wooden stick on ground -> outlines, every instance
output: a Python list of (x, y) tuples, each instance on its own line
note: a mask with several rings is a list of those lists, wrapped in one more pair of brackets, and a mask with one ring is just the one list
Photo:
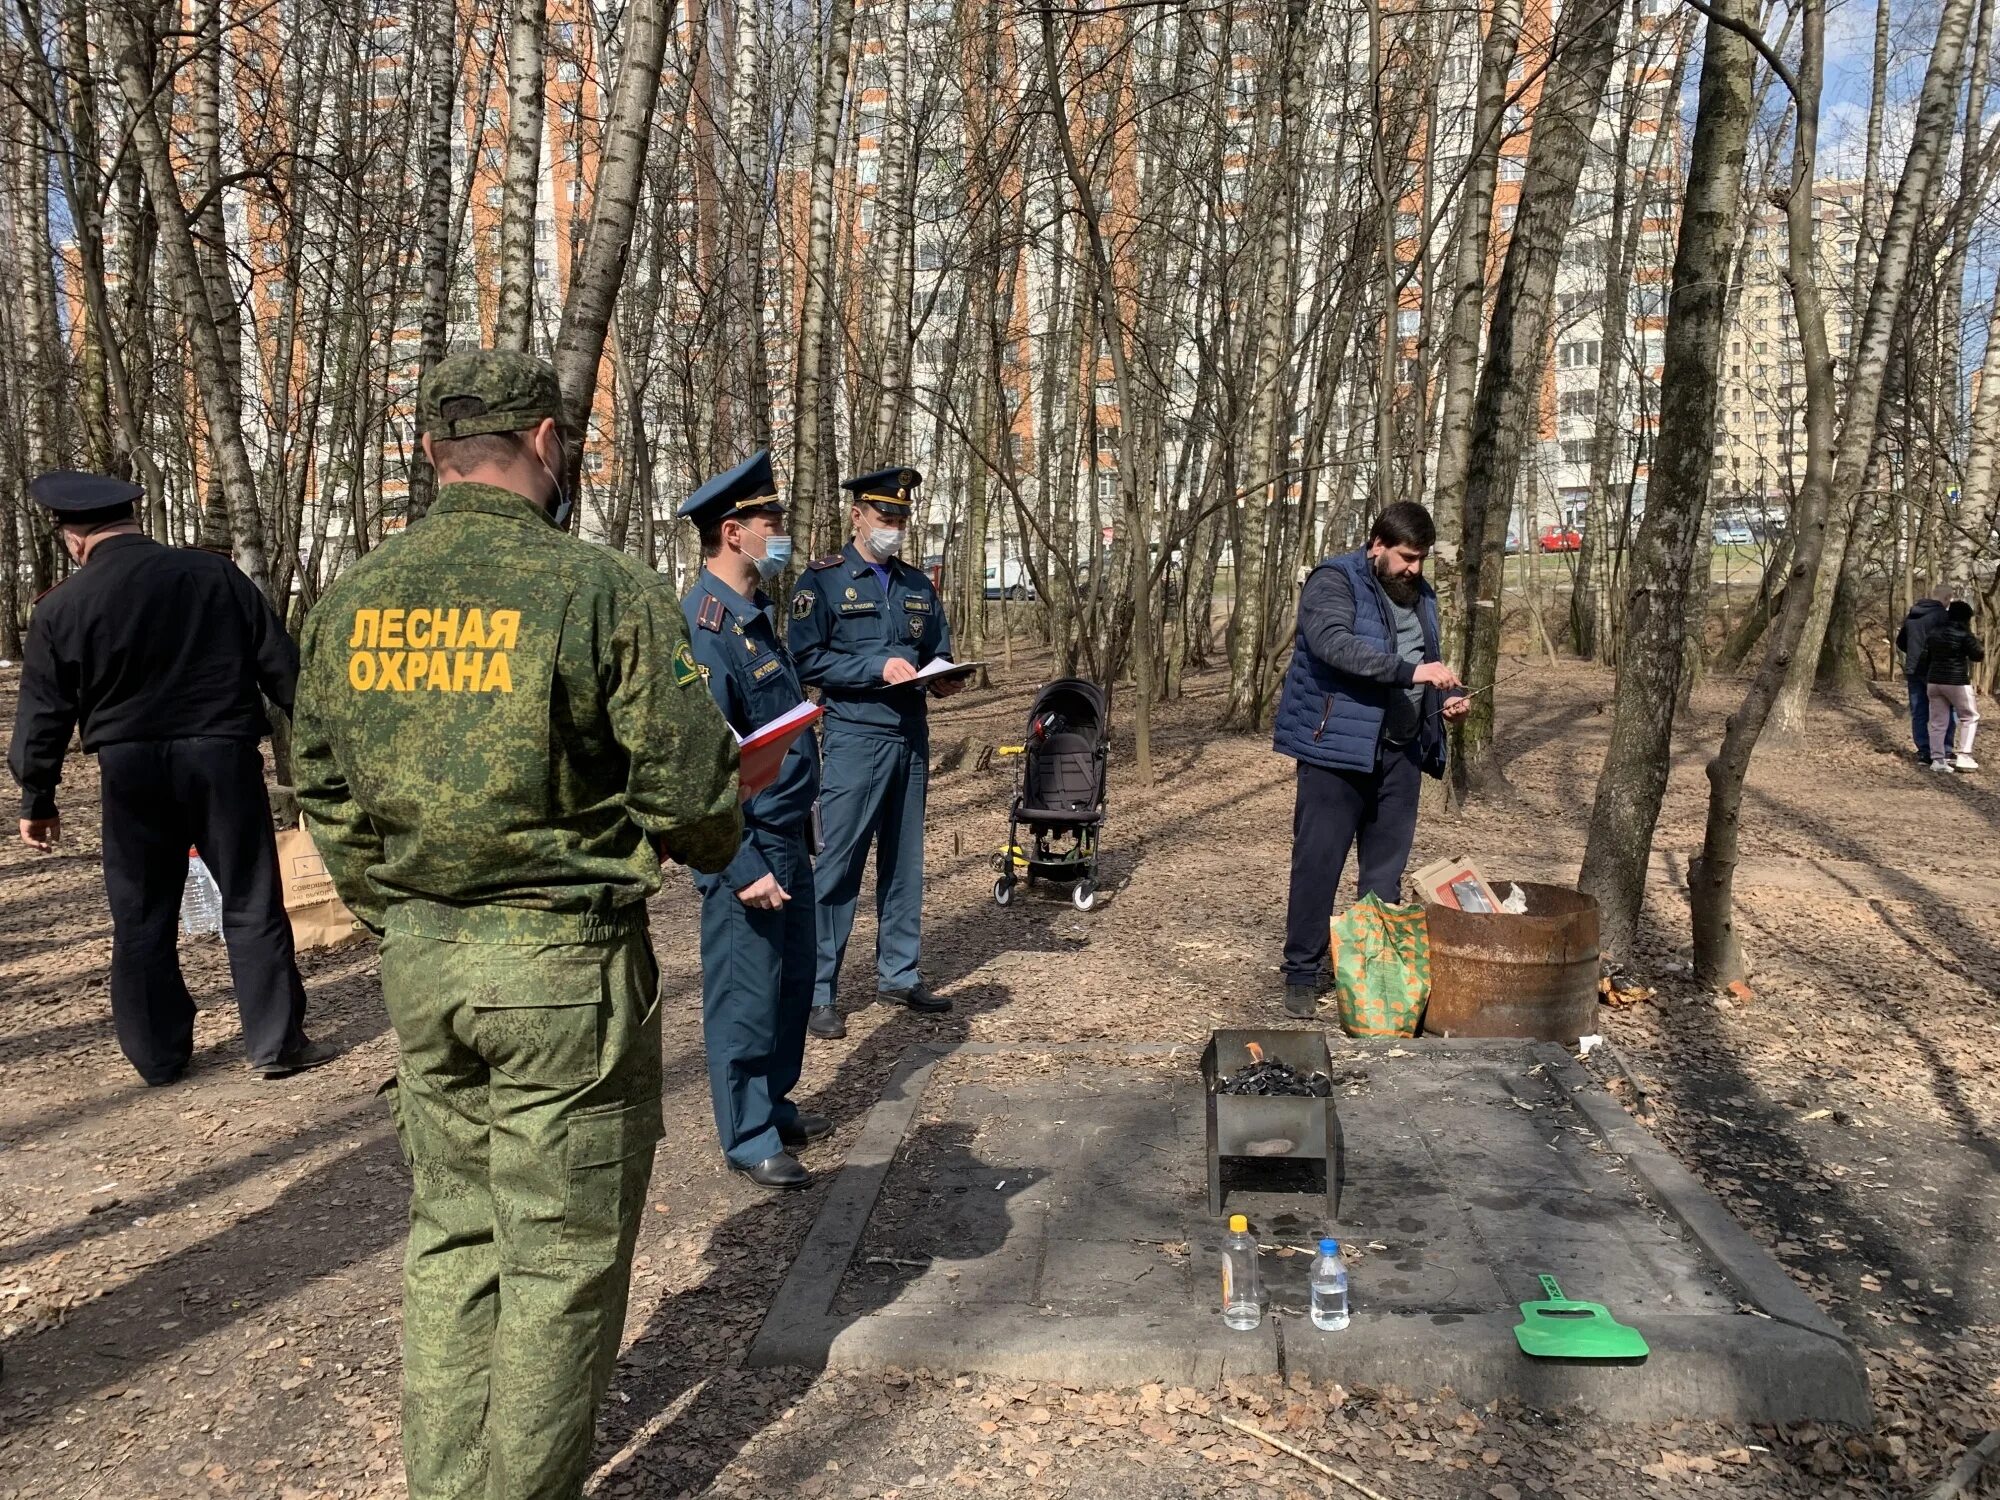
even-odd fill
[(2000, 1429), (1996, 1429), (1965, 1453), (1947, 1478), (1931, 1491), (1926, 1500), (1951, 1500), (1967, 1492), (1969, 1488), (1987, 1462), (2000, 1452)]
[(1211, 1420), (1244, 1433), (1295, 1458), (1316, 1470), (1349, 1486), (1368, 1500), (1387, 1500), (1384, 1496), (1350, 1475), (1329, 1465), (1289, 1443), (1270, 1434), (1251, 1424), (1221, 1415), (1212, 1415)]

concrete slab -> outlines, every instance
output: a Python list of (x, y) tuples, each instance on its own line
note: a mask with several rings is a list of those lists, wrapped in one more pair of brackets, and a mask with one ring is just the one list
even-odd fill
[[(1581, 1403), (1615, 1420), (1869, 1421), (1865, 1367), (1843, 1335), (1702, 1187), (1557, 1046), (1491, 1041), (1372, 1043), (1333, 1037), (1346, 1156), (1340, 1223), (1329, 1224), (1315, 1171), (1248, 1162), (1230, 1177), (1227, 1210), (1248, 1215), (1262, 1242), (1269, 1311), (1260, 1329), (1236, 1334), (1220, 1323), (1215, 1268), (1224, 1226), (1207, 1215), (1198, 1049), (1173, 1046), (983, 1044), (910, 1049), (865, 1127), (750, 1352), (752, 1363), (971, 1371), (1100, 1385), (1149, 1381), (1207, 1384), (1230, 1374), (1300, 1371), (1345, 1383), (1453, 1390), (1472, 1402), (1510, 1395), (1542, 1407)], [(1511, 1332), (1542, 1271), (1643, 1331), (1654, 1351), (1643, 1364), (1608, 1367), (1533, 1361), (1520, 1354)], [(1355, 1313), (1350, 1329), (1322, 1334), (1304, 1316), (1311, 1245), (1329, 1231), (1349, 1246)]]

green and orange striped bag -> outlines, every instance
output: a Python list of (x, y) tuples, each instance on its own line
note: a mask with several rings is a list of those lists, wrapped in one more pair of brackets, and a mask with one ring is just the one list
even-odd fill
[(1392, 906), (1369, 893), (1333, 919), (1330, 930), (1331, 958), (1343, 1031), (1357, 1037), (1406, 1038), (1416, 1036), (1430, 991), (1430, 951), (1424, 907), (1419, 903)]

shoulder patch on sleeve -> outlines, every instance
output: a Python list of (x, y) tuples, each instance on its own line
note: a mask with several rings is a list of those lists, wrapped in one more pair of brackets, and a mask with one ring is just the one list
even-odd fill
[(677, 685), (684, 687), (701, 678), (702, 673), (693, 656), (691, 647), (684, 641), (675, 648), (672, 659), (674, 680)]
[(725, 615), (723, 602), (714, 594), (706, 594), (698, 611), (697, 622), (701, 628), (711, 632), (720, 632)]
[(829, 569), (840, 565), (844, 560), (844, 555), (837, 552), (814, 560), (808, 564), (809, 569), (817, 571)]
[(791, 606), (791, 614), (793, 619), (804, 619), (809, 617), (814, 610), (815, 595), (813, 590), (802, 588), (794, 594)]

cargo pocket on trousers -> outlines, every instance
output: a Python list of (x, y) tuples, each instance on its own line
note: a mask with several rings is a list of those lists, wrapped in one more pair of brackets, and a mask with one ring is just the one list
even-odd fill
[(661, 1135), (660, 1103), (652, 1101), (574, 1114), (568, 1120), (565, 1151), (566, 1181), (562, 1243), (566, 1252), (595, 1258), (616, 1255), (628, 1199), (635, 1213), (650, 1172), (652, 1150)]
[(405, 1126), (401, 1099), (399, 1077), (393, 1074), (376, 1089), (376, 1097), (384, 1099), (397, 1139), (401, 1158), (407, 1171), (412, 1169), (413, 1164)]
[(496, 970), (471, 998), (477, 1052), (490, 1066), (520, 1083), (554, 1089), (574, 1089), (598, 1080), (607, 1004), (605, 961), (596, 957), (554, 957), (543, 954), (526, 963), (514, 958), (497, 944), (497, 956), (488, 956)]

